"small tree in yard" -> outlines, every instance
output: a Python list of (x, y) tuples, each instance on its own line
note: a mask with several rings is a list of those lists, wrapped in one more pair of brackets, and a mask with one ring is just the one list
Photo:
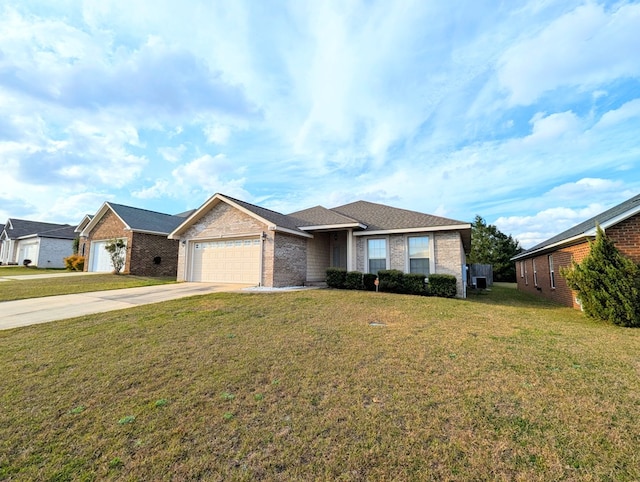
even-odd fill
[(114, 269), (113, 274), (119, 274), (124, 266), (125, 262), (126, 244), (124, 240), (120, 239), (112, 239), (105, 244), (105, 248), (109, 253), (112, 264)]
[(628, 258), (622, 255), (598, 225), (596, 238), (591, 247), (589, 255), (580, 263), (573, 261), (571, 266), (559, 272), (566, 278), (568, 286), (577, 292), (584, 311), (589, 316), (623, 326), (630, 327), (640, 327), (640, 269)]

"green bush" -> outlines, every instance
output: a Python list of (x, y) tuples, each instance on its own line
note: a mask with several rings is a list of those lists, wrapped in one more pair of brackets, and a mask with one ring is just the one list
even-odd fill
[(326, 280), (327, 286), (331, 288), (342, 289), (345, 287), (346, 274), (346, 270), (341, 268), (328, 268), (326, 271)]
[(404, 292), (408, 294), (421, 295), (427, 295), (427, 287), (425, 281), (426, 277), (424, 274), (408, 273), (404, 275), (403, 284), (404, 288)]
[(365, 290), (370, 291), (376, 291), (375, 280), (377, 279), (377, 275), (370, 273), (364, 273), (363, 276), (363, 285)]
[(346, 273), (344, 287), (347, 289), (356, 290), (360, 290), (364, 289), (363, 280), (363, 273), (358, 271), (350, 271)]
[(457, 282), (455, 276), (446, 274), (431, 274), (428, 278), (428, 293), (433, 296), (449, 298), (455, 297), (457, 292), (456, 284)]
[(579, 263), (573, 262), (569, 268), (560, 270), (560, 274), (565, 277), (569, 287), (576, 291), (585, 313), (589, 316), (623, 326), (630, 327), (640, 327), (640, 269), (628, 258), (622, 255), (598, 225), (596, 239), (591, 245), (590, 253)]
[(404, 293), (404, 273), (399, 270), (390, 270), (378, 270), (379, 287), (380, 291), (395, 293)]

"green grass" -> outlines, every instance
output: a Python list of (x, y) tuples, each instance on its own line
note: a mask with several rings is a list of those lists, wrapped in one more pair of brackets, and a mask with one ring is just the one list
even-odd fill
[(30, 275), (47, 274), (64, 273), (67, 271), (62, 268), (43, 268), (29, 267), (9, 265), (0, 265), (0, 277), (5, 276)]
[[(109, 290), (172, 283), (177, 282), (172, 278), (160, 278), (126, 275), (100, 274), (92, 274), (90, 275), (65, 276), (37, 279), (8, 280), (0, 282), (0, 301), (7, 301), (57, 295), (89, 292), (94, 291)], [(3, 273), (0, 269), (0, 277)]]
[(277, 293), (214, 294), (47, 324), (0, 332), (0, 480), (407, 480), (640, 480), (638, 413), (640, 409), (640, 331), (597, 323), (572, 310), (543, 302), (499, 285), (491, 292), (473, 295), (468, 301), (361, 292), (324, 290)]

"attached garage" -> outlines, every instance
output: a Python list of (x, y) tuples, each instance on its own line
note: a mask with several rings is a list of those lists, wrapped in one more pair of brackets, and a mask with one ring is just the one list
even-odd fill
[(21, 241), (18, 246), (19, 251), (18, 260), (18, 264), (23, 264), (25, 259), (29, 259), (33, 265), (37, 265), (38, 255), (38, 251), (39, 245), (37, 241), (31, 241), (27, 242)]
[(191, 246), (191, 272), (190, 281), (201, 282), (222, 282), (254, 284), (260, 284), (261, 256), (261, 241), (259, 237), (248, 237), (235, 239), (192, 241)]
[(113, 272), (114, 268), (109, 253), (105, 248), (105, 247), (109, 240), (104, 240), (100, 241), (95, 241), (91, 243), (90, 254), (90, 266), (89, 271), (94, 272)]

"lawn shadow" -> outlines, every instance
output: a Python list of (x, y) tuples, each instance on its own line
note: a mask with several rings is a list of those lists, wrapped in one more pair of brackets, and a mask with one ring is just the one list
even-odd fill
[(473, 289), (468, 289), (466, 300), (474, 303), (490, 305), (510, 306), (517, 307), (541, 309), (556, 309), (564, 306), (561, 304), (527, 293), (518, 290), (515, 284), (509, 283), (495, 283), (492, 287), (483, 290)]

